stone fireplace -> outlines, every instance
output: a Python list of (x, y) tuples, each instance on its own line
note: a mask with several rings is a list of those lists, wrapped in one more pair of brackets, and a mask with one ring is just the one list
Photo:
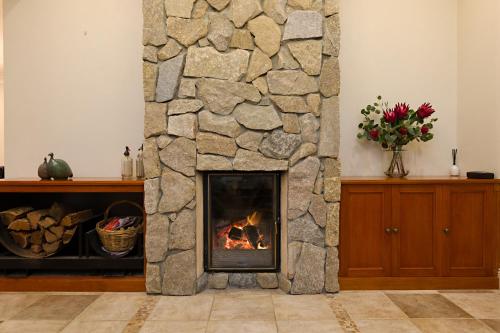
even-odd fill
[(144, 28), (143, 72), (145, 105), (145, 208), (148, 215), (146, 234), (146, 285), (148, 293), (171, 295), (191, 295), (206, 288), (243, 287), (279, 288), (293, 294), (306, 294), (338, 291), (338, 237), (340, 192), (339, 135), (339, 66), (338, 61), (340, 33), (338, 0), (143, 0)]

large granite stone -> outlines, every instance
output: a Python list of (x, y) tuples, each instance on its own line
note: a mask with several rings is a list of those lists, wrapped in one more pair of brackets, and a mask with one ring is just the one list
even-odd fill
[(294, 219), (304, 214), (309, 207), (315, 181), (320, 167), (319, 158), (310, 156), (290, 168), (288, 184), (288, 219)]
[(176, 56), (181, 52), (183, 48), (182, 47), (178, 42), (173, 39), (169, 39), (169, 40), (165, 46), (164, 46), (159, 50), (157, 55), (159, 60), (164, 61), (172, 58)]
[(341, 171), (341, 162), (336, 159), (329, 158), (325, 158), (323, 161), (324, 165), (324, 173), (325, 177), (329, 178), (340, 177)]
[(323, 198), (323, 196), (319, 195), (313, 195), (311, 198), (311, 202), (308, 210), (311, 215), (313, 216), (315, 222), (321, 227), (325, 227), (327, 223), (327, 205)]
[(301, 65), (294, 59), (286, 45), (282, 46), (280, 50), (276, 59), (276, 64), (275, 68), (278, 69), (298, 69)]
[(209, 32), (207, 38), (214, 46), (218, 51), (225, 51), (228, 49), (229, 45), (233, 32), (234, 27), (227, 17), (222, 14), (216, 13), (209, 13)]
[(169, 135), (182, 136), (193, 140), (196, 136), (197, 128), (197, 115), (190, 113), (186, 114), (172, 116), (169, 117), (167, 131)]
[(165, 258), (168, 248), (169, 240), (169, 236), (168, 232), (169, 228), (169, 221), (167, 216), (159, 213), (148, 216), (146, 232), (146, 247), (145, 245), (147, 261), (151, 263), (156, 262), (162, 262)]
[(319, 134), (320, 122), (312, 113), (307, 113), (307, 114), (300, 116), (299, 119), (301, 130), (301, 134), (303, 142), (317, 143), (319, 139)]
[(165, 7), (166, 15), (168, 16), (172, 16), (184, 18), (191, 18), (191, 13), (193, 8), (194, 0), (181, 0), (183, 1), (175, 0), (165, 0)]
[(167, 103), (169, 104), (168, 109), (168, 115), (174, 115), (188, 113), (192, 112), (196, 112), (202, 108), (204, 103), (200, 100), (194, 99), (177, 99)]
[(148, 61), (153, 63), (157, 63), (158, 59), (157, 54), (157, 49), (156, 47), (151, 45), (146, 45), (148, 46), (144, 46), (143, 51), (143, 60)]
[(161, 183), (161, 188), (163, 194), (158, 207), (159, 211), (163, 213), (177, 212), (192, 200), (195, 194), (195, 182), (189, 178), (167, 168), (166, 167), (162, 174)]
[(281, 30), (279, 26), (270, 18), (264, 15), (262, 15), (248, 22), (248, 28), (255, 37), (255, 42), (258, 47), (265, 53), (270, 57), (279, 52), (280, 47), (281, 37)]
[(208, 22), (203, 19), (188, 19), (173, 17), (169, 17), (167, 20), (167, 25), (168, 27), (167, 32), (168, 36), (173, 38), (183, 45), (187, 47), (195, 43), (199, 40), (204, 37), (208, 34)]
[(256, 47), (255, 46), (253, 39), (250, 32), (246, 29), (235, 29), (231, 38), (230, 45), (228, 45), (232, 48), (243, 49), (252, 50)]
[(163, 103), (146, 103), (145, 106), (144, 129), (144, 137), (147, 138), (167, 133), (167, 104)]
[(275, 273), (257, 273), (256, 275), (256, 279), (259, 286), (264, 289), (274, 289), (278, 288), (278, 283), (277, 274)]
[(278, 129), (273, 131), (270, 135), (265, 138), (262, 142), (259, 150), (265, 156), (277, 159), (286, 159), (290, 157), (295, 150), (299, 147), (301, 143), (301, 139), (300, 135), (294, 134), (285, 133), (282, 129)]
[(169, 250), (188, 250), (194, 248), (196, 239), (195, 235), (196, 215), (194, 211), (189, 209), (183, 209), (177, 216), (174, 222), (170, 223), (170, 231), (169, 242), (168, 246)]
[(294, 166), (297, 162), (309, 156), (314, 155), (317, 151), (317, 147), (315, 144), (306, 142), (301, 145), (290, 158), (289, 160), (290, 164), (290, 166)]
[(303, 98), (299, 96), (272, 96), (271, 99), (276, 106), (283, 112), (288, 113), (306, 113), (308, 112), (306, 104)]
[(320, 110), (321, 102), (321, 98), (320, 94), (316, 93), (315, 94), (311, 94), (307, 95), (306, 100), (307, 104), (308, 112), (312, 113), (314, 116), (318, 117), (321, 115)]
[(324, 98), (321, 106), (320, 137), (318, 151), (318, 155), (322, 157), (337, 157), (339, 152), (340, 131), (339, 102), (338, 97)]
[(230, 0), (207, 0), (208, 2), (211, 6), (219, 11), (220, 11), (226, 7), (229, 4)]
[(323, 36), (323, 32), (322, 28), (323, 22), (323, 16), (319, 12), (307, 10), (302, 11), (298, 10), (289, 14), (286, 24), (284, 29), (283, 40), (296, 39), (305, 39), (321, 37)]
[(206, 108), (215, 113), (223, 115), (227, 115), (233, 112), (234, 106), (247, 100), (257, 103), (261, 100), (261, 96), (258, 90), (252, 85), (241, 82), (234, 82), (222, 80), (210, 79), (200, 79), (197, 84), (198, 88), (198, 92), (200, 97), (204, 103)]
[(196, 156), (196, 142), (183, 137), (179, 137), (172, 142), (164, 149), (160, 151), (160, 158), (163, 163), (170, 168), (183, 174), (187, 176), (195, 176)]
[(296, 271), (291, 290), (291, 294), (314, 294), (321, 293), (325, 284), (325, 263), (326, 251), (324, 248), (315, 246), (304, 242), (299, 260), (296, 267)]
[(196, 97), (196, 85), (197, 79), (194, 79), (182, 78), (179, 85), (178, 93), (178, 97), (181, 98)]
[(259, 147), (264, 135), (262, 132), (251, 131), (247, 131), (237, 137), (236, 142), (239, 147), (252, 151), (257, 151)]
[(189, 47), (187, 54), (186, 65), (184, 69), (184, 75), (192, 77), (205, 77), (222, 79), (234, 81), (238, 81), (247, 71), (249, 58), (249, 52), (244, 50), (235, 50), (225, 53), (220, 53), (215, 49), (211, 47), (200, 48), (196, 47)]
[(268, 90), (267, 81), (265, 76), (261, 76), (252, 81), (252, 83), (259, 91), (262, 95), (266, 95), (268, 94)]
[(235, 119), (231, 116), (227, 116), (217, 115), (209, 111), (203, 110), (198, 115), (198, 119), (199, 127), (201, 131), (205, 131), (212, 132), (231, 137), (236, 137), (242, 132), (242, 128)]
[(160, 264), (147, 263), (146, 266), (146, 292), (149, 294), (161, 294), (161, 269)]
[(234, 139), (216, 134), (212, 133), (204, 132), (198, 132), (196, 139), (196, 144), (198, 153), (205, 154), (212, 154), (233, 157), (236, 155), (237, 146)]
[(300, 126), (298, 118), (299, 117), (295, 114), (282, 114), (283, 130), (287, 133), (299, 134), (300, 132)]
[(289, 294), (291, 290), (291, 281), (282, 273), (278, 273), (278, 280), (280, 291), (281, 289), (284, 293)]
[(324, 199), (328, 202), (336, 202), (340, 201), (341, 184), (340, 177), (325, 177), (324, 182)]
[(337, 246), (339, 243), (339, 215), (340, 203), (329, 203), (327, 206), (327, 218), (325, 230), (325, 242), (326, 246)]
[(148, 179), (144, 181), (144, 202), (145, 212), (148, 214), (155, 214), (158, 210), (158, 205), (160, 198), (160, 178), (154, 178), (152, 179)]
[(231, 14), (234, 25), (238, 28), (243, 27), (248, 20), (257, 16), (262, 12), (262, 8), (259, 0), (231, 0)]
[(340, 91), (340, 72), (338, 58), (334, 57), (331, 57), (325, 60), (324, 60), (319, 79), (320, 89), (321, 94), (326, 97), (338, 96)]
[(232, 163), (228, 158), (221, 156), (216, 155), (198, 154), (197, 159), (197, 164), (196, 169), (202, 171), (209, 171), (213, 170), (218, 171), (228, 170), (232, 170)]
[(263, 9), (266, 15), (270, 17), (278, 24), (282, 24), (287, 20), (286, 5), (287, 1), (285, 0), (264, 0), (263, 5)]
[(157, 85), (156, 86), (156, 102), (165, 102), (170, 100), (174, 97), (176, 93), (184, 62), (184, 55), (182, 54), (175, 57), (164, 62), (160, 65)]
[(229, 275), (228, 273), (211, 273), (213, 274), (209, 274), (208, 281), (208, 288), (213, 289), (226, 289), (228, 285), (228, 281)]
[(194, 5), (193, 8), (191, 15), (191, 18), (203, 18), (205, 15), (209, 7), (209, 4), (204, 0), (197, 0)]
[(233, 113), (236, 120), (242, 125), (249, 129), (262, 130), (271, 130), (282, 126), (282, 122), (277, 112), (273, 106), (261, 106), (244, 103), (237, 106)]
[(178, 296), (191, 295), (195, 294), (197, 281), (196, 274), (196, 262), (195, 249), (181, 252), (168, 256), (164, 265), (164, 271), (162, 293), (168, 295), (174, 295)]
[(297, 70), (292, 70), (274, 71), (275, 70), (268, 72), (267, 77), (268, 84), (270, 93), (280, 95), (304, 95), (318, 91), (318, 85), (315, 79), (301, 71)]
[(288, 162), (283, 160), (279, 160), (268, 158), (257, 152), (250, 151), (242, 149), (238, 149), (235, 158), (233, 162), (233, 166), (234, 170), (243, 171), (273, 171), (288, 170)]
[(143, 150), (144, 163), (145, 177), (147, 179), (156, 178), (161, 175), (161, 165), (158, 153), (158, 149), (155, 138), (149, 138), (144, 141)]
[(292, 220), (288, 222), (288, 241), (290, 242), (297, 241), (310, 243), (320, 247), (325, 247), (325, 237), (324, 233), (320, 227), (316, 224), (310, 214), (306, 214), (296, 219)]
[(144, 100), (147, 102), (154, 101), (156, 92), (156, 85), (158, 74), (158, 67), (156, 64), (148, 62), (143, 62), (143, 84)]
[(204, 291), (207, 287), (208, 283), (208, 274), (205, 272), (204, 272), (197, 278), (196, 287), (196, 293), (200, 293)]
[(163, 149), (171, 143), (174, 139), (175, 138), (167, 135), (161, 135), (156, 138), (157, 145), (159, 149)]
[(299, 9), (303, 10), (307, 9), (311, 9), (311, 8), (313, 4), (313, 0), (288, 0), (287, 3), (287, 5), (295, 9)]
[(324, 41), (323, 49), (323, 53), (329, 55), (336, 57), (340, 56), (339, 55), (340, 43), (340, 28), (339, 15), (334, 15), (329, 17), (324, 20), (324, 36), (323, 43)]
[(296, 241), (288, 243), (287, 262), (288, 278), (292, 280), (295, 274), (295, 267), (300, 256), (301, 251), (302, 247), (302, 242), (299, 242)]
[(145, 0), (142, 2), (143, 6), (143, 44), (146, 45), (150, 44), (157, 46), (165, 44), (167, 41), (165, 19), (164, 0)]
[(257, 284), (256, 279), (256, 274), (254, 273), (230, 273), (229, 276), (229, 284), (231, 287), (242, 288), (252, 288), (256, 287)]
[(251, 56), (246, 77), (246, 82), (250, 82), (272, 69), (272, 62), (270, 58), (263, 52), (259, 48), (255, 48)]
[(325, 282), (325, 288), (326, 292), (333, 293), (338, 292), (340, 289), (338, 280), (339, 268), (339, 264), (338, 251), (336, 247), (327, 247), (326, 254)]
[(325, 16), (329, 16), (334, 14), (339, 13), (340, 1), (341, 0), (325, 0), (324, 5), (324, 12)]
[(300, 64), (305, 73), (309, 75), (319, 75), (321, 70), (322, 54), (322, 42), (318, 40), (307, 40), (303, 41), (296, 41), (287, 43), (289, 49), (291, 53), (294, 57)]

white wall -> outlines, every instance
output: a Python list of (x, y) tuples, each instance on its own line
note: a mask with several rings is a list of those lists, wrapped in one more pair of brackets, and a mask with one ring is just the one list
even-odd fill
[(142, 141), (143, 114), (141, 45), (142, 35), (142, 9), (140, 0), (6, 0), (4, 5), (5, 43), (5, 113), (6, 133), (5, 141), (6, 176), (11, 177), (34, 177), (38, 166), (46, 154), (52, 151), (69, 162), (76, 176), (120, 176), (120, 157), (126, 144), (136, 148)]
[(500, 0), (460, 0), (459, 13), (459, 118), (458, 126), (459, 138), (461, 152), (460, 165), (463, 171), (470, 170), (491, 170), (500, 175), (500, 23)]
[(451, 150), (457, 143), (457, 0), (343, 0), (341, 4), (341, 22), (342, 34), (341, 57), (341, 145), (342, 175), (382, 175), (387, 166), (380, 147), (370, 142), (359, 141), (356, 137), (358, 123), (362, 120), (360, 110), (365, 106), (372, 103), (379, 94), (392, 103), (406, 101), (415, 107), (428, 101), (434, 104), (438, 120), (433, 141), (408, 146), (407, 164), (412, 175), (447, 175), (451, 160)]

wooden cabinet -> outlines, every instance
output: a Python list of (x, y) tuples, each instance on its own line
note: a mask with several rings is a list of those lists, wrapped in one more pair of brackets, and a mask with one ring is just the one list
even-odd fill
[(498, 226), (496, 196), (495, 181), (475, 181), (458, 179), (344, 179), (342, 185), (340, 236), (340, 277), (341, 287), (345, 289), (391, 289), (482, 288), (498, 288), (498, 283), (496, 262)]

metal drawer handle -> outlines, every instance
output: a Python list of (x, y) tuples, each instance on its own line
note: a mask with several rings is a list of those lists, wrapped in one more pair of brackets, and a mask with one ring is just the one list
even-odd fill
[(395, 227), (393, 229), (392, 227), (392, 231), (395, 233), (398, 233), (399, 232), (399, 228)]
[(450, 230), (447, 226), (446, 228), (443, 229), (444, 234), (447, 234), (445, 235), (449, 234)]
[(387, 227), (386, 229), (385, 227), (385, 232), (389, 234), (390, 234), (392, 230), (390, 229), (392, 228)]

